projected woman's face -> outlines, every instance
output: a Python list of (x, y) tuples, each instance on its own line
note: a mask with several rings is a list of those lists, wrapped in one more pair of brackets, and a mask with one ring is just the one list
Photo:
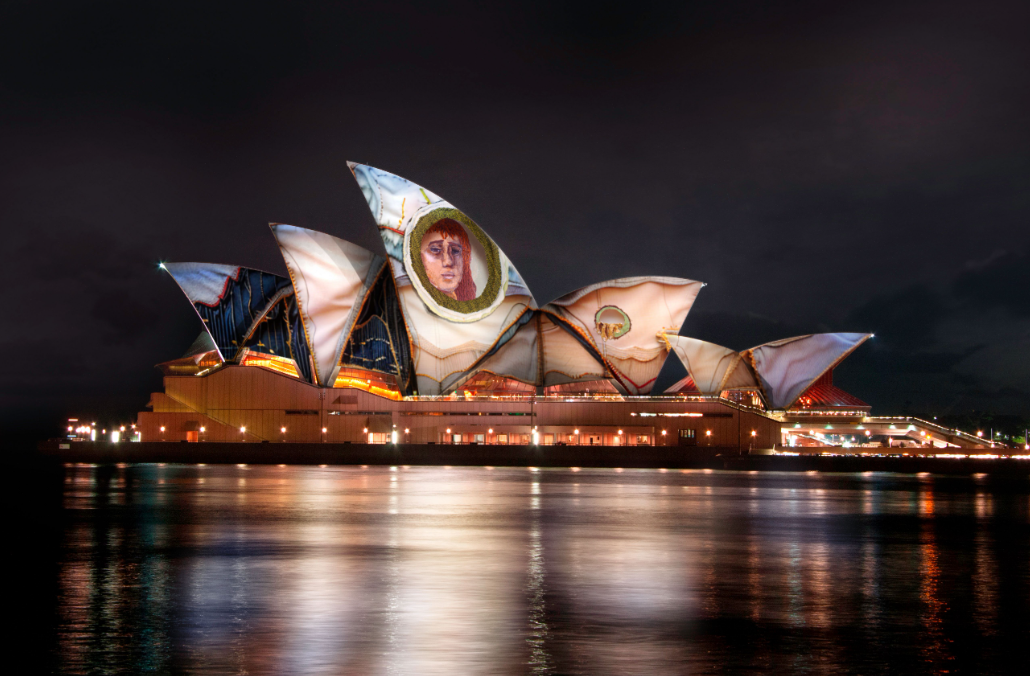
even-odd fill
[(421, 254), (423, 265), (430, 283), (437, 289), (451, 298), (456, 298), (456, 291), (463, 278), (463, 243), (438, 232), (432, 232), (422, 240), (421, 246)]

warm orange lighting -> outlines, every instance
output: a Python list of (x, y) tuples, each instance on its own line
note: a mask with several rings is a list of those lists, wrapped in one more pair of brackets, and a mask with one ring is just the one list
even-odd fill
[(206, 432), (206, 428), (202, 426), (199, 429), (200, 432), (202, 433)]
[(618, 434), (621, 435), (623, 434), (623, 430), (619, 429), (621, 430), (618, 430)]
[(978, 437), (982, 437), (983, 436), (983, 432), (982, 431), (978, 431), (977, 434)]
[(493, 429), (491, 427), (489, 430), (488, 428), (488, 433), (492, 434), (493, 433)]
[(711, 436), (711, 430), (706, 430), (706, 436)]
[(574, 432), (574, 434), (579, 434), (579, 430), (577, 429), (575, 429)]
[(404, 431), (406, 435), (407, 434), (410, 433), (410, 429), (406, 428), (405, 429)]
[(242, 361), (242, 365), (263, 367), (291, 377), (298, 378), (300, 377), (294, 361), (286, 358), (260, 353), (248, 353)]
[(450, 434), (451, 433), (451, 429), (449, 428), (447, 428), (446, 431), (447, 434)]
[(325, 427), (323, 427), (322, 430), (323, 433), (326, 433), (327, 432), (327, 428)]
[(286, 432), (286, 428), (285, 427), (281, 427), (281, 433), (285, 433)]
[(358, 389), (395, 401), (399, 401), (403, 398), (400, 392), (375, 385), (372, 385), (370, 380), (354, 378), (343, 376), (338, 376), (334, 382), (333, 388), (351, 388)]
[(245, 433), (246, 432), (246, 428), (245, 426), (241, 426), (240, 431), (241, 433)]
[(368, 433), (368, 428), (366, 427), (367, 428), (363, 428), (363, 433)]
[(751, 431), (751, 436), (754, 437), (756, 436), (756, 431), (754, 430)]
[(161, 432), (165, 432), (165, 427), (163, 426), (161, 426), (160, 429)]

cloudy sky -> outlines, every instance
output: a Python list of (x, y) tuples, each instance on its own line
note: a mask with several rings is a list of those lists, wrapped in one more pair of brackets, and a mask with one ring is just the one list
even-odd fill
[(400, 174), (446, 197), (482, 225), (511, 257), (541, 303), (579, 286), (623, 275), (664, 274), (706, 281), (683, 333), (742, 349), (772, 339), (816, 331), (873, 331), (877, 336), (837, 370), (837, 381), (885, 415), (907, 409), (926, 415), (980, 409), (1030, 414), (1030, 74), (1029, 5), (1017, 2), (698, 3), (592, 2), (443, 3), (259, 4), (10, 1), (0, 6), (0, 148), (0, 201), (9, 279), (0, 390), (5, 425), (56, 425), (67, 414), (114, 416), (140, 410), (161, 381), (153, 364), (180, 355), (201, 328), (191, 308), (157, 264), (160, 260), (226, 262), (285, 272), (266, 223), (282, 222), (325, 231), (371, 248), (379, 246), (373, 222), (345, 162), (360, 161)]

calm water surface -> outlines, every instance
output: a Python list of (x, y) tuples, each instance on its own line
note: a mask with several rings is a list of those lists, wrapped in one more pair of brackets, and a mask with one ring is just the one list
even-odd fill
[(64, 673), (412, 674), (907, 673), (1025, 673), (1023, 655), (1030, 639), (1030, 482), (994, 486), (987, 477), (868, 475), (458, 468), (333, 468), (139, 465), (121, 468), (66, 467), (55, 535), (53, 668)]

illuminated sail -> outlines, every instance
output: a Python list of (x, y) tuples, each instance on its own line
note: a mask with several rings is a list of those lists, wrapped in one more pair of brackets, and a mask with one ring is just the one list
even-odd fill
[(382, 237), (411, 342), (413, 363), (420, 395), (449, 392), (470, 375), (469, 370), (486, 355), (514, 337), (526, 314), (537, 306), (519, 273), (496, 243), (471, 219), (434, 193), (400, 177), (366, 165), (348, 163), (369, 206)]
[(687, 370), (696, 388), (701, 394), (717, 396), (726, 389), (757, 385), (747, 365), (743, 363), (741, 354), (734, 350), (711, 343), (688, 337), (669, 335), (668, 339), (674, 352)]
[[(665, 337), (676, 335), (704, 284), (693, 280), (665, 277), (632, 277), (597, 283), (567, 294), (545, 306), (542, 310), (553, 315), (558, 323), (563, 323), (604, 359), (609, 376), (631, 395), (649, 394), (668, 354), (669, 345)], [(551, 365), (568, 358), (560, 351), (568, 341), (561, 338), (553, 346), (543, 343), (545, 370), (555, 370)]]
[(296, 292), (300, 314), (314, 365), (316, 383), (331, 388), (340, 369), (341, 356), (360, 312), (366, 295), (384, 266), (384, 258), (358, 246), (324, 233), (288, 225), (274, 224), (270, 226), (278, 242)]
[(753, 366), (771, 409), (787, 409), (820, 377), (835, 366), (872, 335), (871, 334), (849, 333), (826, 333), (787, 338), (758, 346), (742, 353)]
[(236, 361), (245, 349), (294, 360), (302, 377), (310, 381), (309, 355), (292, 285), (289, 279), (263, 271), (236, 266), (204, 263), (166, 263), (162, 266), (173, 278), (194, 306), (223, 361)]

